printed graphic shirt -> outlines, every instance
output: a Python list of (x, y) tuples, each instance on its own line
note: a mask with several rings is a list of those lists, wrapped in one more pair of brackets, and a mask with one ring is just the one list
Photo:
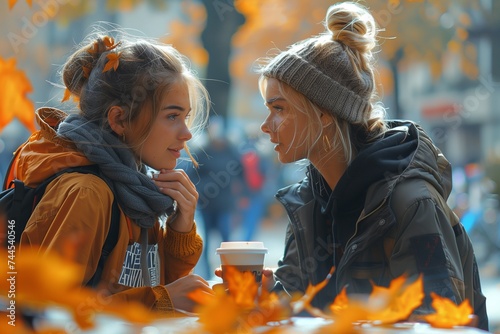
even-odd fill
[[(140, 243), (135, 243), (128, 246), (121, 273), (118, 283), (130, 287), (139, 287), (144, 286), (144, 282), (142, 274), (141, 261), (141, 247)], [(158, 248), (158, 244), (148, 246), (147, 265), (151, 279), (151, 285), (154, 286), (160, 284), (160, 271)]]

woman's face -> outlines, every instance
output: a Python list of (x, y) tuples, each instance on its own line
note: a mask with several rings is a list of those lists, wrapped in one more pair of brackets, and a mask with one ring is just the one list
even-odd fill
[[(135, 154), (148, 166), (157, 170), (164, 169), (174, 169), (180, 156), (186, 142), (192, 138), (192, 134), (188, 128), (186, 122), (191, 109), (189, 97), (189, 92), (186, 83), (180, 81), (175, 83), (164, 93), (159, 106), (160, 109), (152, 125), (147, 138), (134, 149)], [(151, 108), (151, 104), (145, 104), (141, 113), (146, 117), (141, 117), (132, 125), (126, 138), (128, 143), (138, 143), (141, 131), (139, 129), (143, 129), (151, 112), (143, 109), (146, 108)]]
[(308, 141), (306, 137), (307, 129), (310, 123), (307, 115), (301, 112), (291, 103), (286, 98), (280, 91), (279, 86), (279, 80), (269, 77), (264, 94), (265, 104), (269, 110), (269, 114), (261, 126), (261, 130), (270, 136), (270, 141), (275, 145), (274, 150), (278, 152), (278, 158), (281, 163), (289, 163), (308, 158), (309, 146)]

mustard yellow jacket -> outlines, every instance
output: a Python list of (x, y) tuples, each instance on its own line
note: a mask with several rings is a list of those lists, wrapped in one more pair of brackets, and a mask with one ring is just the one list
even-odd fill
[[(91, 174), (67, 173), (60, 176), (50, 183), (28, 222), (25, 230), (21, 237), (19, 251), (28, 246), (39, 247), (40, 252), (56, 251), (61, 252), (73, 236), (81, 240), (75, 260), (84, 266), (85, 270), (82, 279), (82, 286), (92, 277), (97, 267), (103, 245), (109, 229), (114, 196), (107, 184), (99, 177)], [(99, 289), (111, 294), (114, 300), (139, 302), (152, 309), (163, 311), (172, 311), (172, 304), (164, 285), (190, 273), (200, 257), (202, 249), (202, 241), (195, 227), (188, 233), (179, 233), (158, 223), (149, 231), (149, 244), (158, 244), (160, 263), (160, 286), (132, 288), (117, 284), (121, 272), (128, 245), (134, 242), (139, 242), (140, 228), (134, 224), (121, 212), (118, 241), (108, 258), (102, 273)], [(82, 153), (77, 151), (72, 143), (56, 136), (55, 128), (67, 115), (60, 110), (49, 108), (42, 108), (37, 111), (36, 115), (40, 130), (32, 134), (26, 143), (20, 147), (16, 153), (19, 157), (14, 169), (15, 176), (29, 186), (35, 186), (49, 176), (67, 167), (88, 165), (92, 164)]]

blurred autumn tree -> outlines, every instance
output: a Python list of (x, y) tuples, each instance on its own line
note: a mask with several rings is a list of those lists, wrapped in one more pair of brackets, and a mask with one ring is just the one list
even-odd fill
[[(221, 116), (226, 120), (228, 112), (229, 98), (231, 90), (231, 76), (229, 70), (229, 61), (232, 51), (232, 37), (238, 29), (245, 21), (243, 15), (235, 9), (233, 1), (224, 1), (202, 0), (207, 12), (207, 16), (206, 25), (201, 36), (202, 42), (210, 57), (206, 71), (206, 78), (205, 85), (211, 96), (214, 113)], [(224, 122), (224, 128), (228, 124)]]
[[(57, 3), (57, 7), (51, 7), (41, 0), (34, 2), (39, 6), (44, 6), (46, 16), (63, 27), (79, 17), (102, 11), (120, 13), (132, 12), (139, 4), (146, 4), (159, 11), (168, 10), (173, 3), (179, 3), (181, 10), (177, 19), (168, 22), (158, 30), (166, 30), (170, 33), (164, 41), (171, 43), (190, 58), (196, 65), (205, 69), (206, 84), (212, 96), (215, 112), (226, 116), (230, 92), (234, 93), (237, 109), (229, 112), (247, 116), (252, 114), (257, 91), (256, 60), (270, 55), (268, 51), (273, 48), (282, 49), (295, 42), (323, 31), (322, 21), (327, 9), (335, 1), (313, 0), (234, 0), (169, 1), (165, 0), (107, 0), (95, 1), (75, 0)], [(380, 33), (381, 43), (379, 70), (379, 85), (385, 94), (398, 94), (397, 74), (415, 62), (428, 63), (430, 72), (436, 80), (440, 77), (445, 56), (450, 53), (460, 55), (462, 72), (470, 79), (475, 79), (478, 75), (476, 46), (469, 39), (471, 33), (478, 34), (478, 24), (488, 26), (499, 20), (494, 11), (484, 7), (486, 0), (372, 0), (361, 2), (369, 7), (383, 31)], [(8, 123), (7, 113), (0, 109), (2, 124)], [(9, 77), (5, 71), (0, 74), (2, 81)], [(8, 0), (9, 6), (14, 7), (18, 1)]]

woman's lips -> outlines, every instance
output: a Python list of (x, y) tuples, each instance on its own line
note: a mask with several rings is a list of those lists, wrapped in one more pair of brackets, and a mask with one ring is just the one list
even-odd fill
[(181, 154), (181, 150), (179, 149), (169, 149), (169, 150), (176, 158), (180, 158)]

